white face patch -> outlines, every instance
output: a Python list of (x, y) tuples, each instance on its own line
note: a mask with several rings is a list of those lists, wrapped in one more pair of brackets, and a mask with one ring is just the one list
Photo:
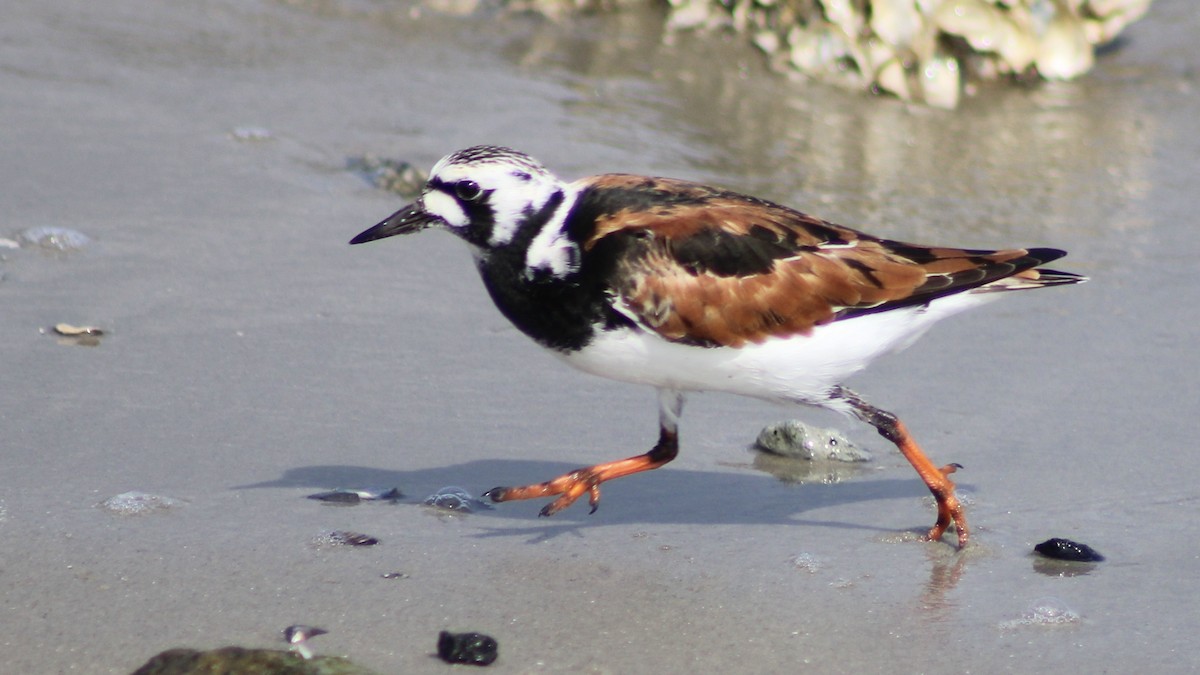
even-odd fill
[(497, 247), (507, 244), (512, 241), (525, 216), (541, 207), (544, 203), (544, 198), (536, 192), (526, 190), (524, 185), (510, 183), (499, 188), (492, 192), (489, 202), (493, 209), (494, 223), (488, 242), (490, 246)]
[(575, 202), (577, 191), (571, 190), (559, 206), (554, 215), (538, 233), (532, 241), (526, 255), (526, 277), (533, 278), (539, 273), (548, 273), (557, 278), (563, 278), (579, 269), (581, 253), (578, 245), (569, 239), (563, 229), (565, 219)]
[(580, 260), (579, 247), (560, 232), (554, 232), (544, 229), (533, 242), (526, 256), (527, 277), (534, 277), (539, 272), (545, 272), (557, 278), (563, 278), (579, 270)]
[[(495, 248), (511, 242), (519, 229), (527, 220), (529, 216), (542, 210), (555, 194), (563, 191), (564, 185), (550, 173), (532, 173), (513, 170), (509, 167), (505, 167), (505, 171), (497, 177), (496, 186), (490, 197), (490, 204), (493, 209), (495, 223), (488, 243)], [(552, 220), (559, 219), (559, 213), (565, 213), (561, 208)]]
[(439, 190), (430, 190), (423, 195), (421, 200), (426, 212), (441, 218), (452, 228), (465, 228), (469, 223), (468, 216), (455, 198)]
[[(471, 224), (465, 210), (452, 193), (457, 182), (468, 180), (477, 184), (492, 214), (493, 222), (487, 241), (488, 247), (499, 247), (511, 242), (530, 214), (540, 211), (552, 197), (564, 187), (561, 181), (530, 159), (497, 157), (460, 163), (452, 162), (448, 156), (434, 166), (432, 176), (447, 186), (447, 192), (432, 190), (425, 198), (426, 209), (443, 217), (452, 228), (465, 228)], [(433, 195), (440, 195), (435, 206)], [(442, 206), (447, 202), (454, 202), (453, 206)]]

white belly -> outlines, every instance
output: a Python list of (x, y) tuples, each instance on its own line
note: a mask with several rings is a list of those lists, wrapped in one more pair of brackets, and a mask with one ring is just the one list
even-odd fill
[(734, 348), (722, 347), (708, 348), (669, 342), (652, 332), (623, 329), (599, 333), (594, 341), (581, 351), (561, 355), (568, 364), (587, 372), (612, 379), (685, 391), (720, 391), (771, 400), (827, 405), (829, 390), (882, 355), (902, 349), (918, 339), (935, 321), (1001, 295), (965, 293), (939, 299), (927, 306), (916, 306), (860, 316), (816, 327), (810, 335), (768, 339), (763, 343)]

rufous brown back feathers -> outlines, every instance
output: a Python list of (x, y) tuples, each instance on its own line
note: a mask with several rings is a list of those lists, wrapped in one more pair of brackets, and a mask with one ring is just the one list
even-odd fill
[(816, 325), (904, 305), (921, 304), (946, 295), (963, 292), (1014, 276), (1021, 280), (996, 290), (1041, 285), (1034, 267), (1063, 255), (1054, 249), (992, 251), (921, 246), (877, 238), (768, 201), (679, 180), (611, 174), (581, 180), (582, 191), (573, 217), (590, 228), (583, 240), (583, 251), (612, 255), (612, 290), (621, 309), (669, 340), (712, 346), (738, 346), (772, 337), (809, 333)]

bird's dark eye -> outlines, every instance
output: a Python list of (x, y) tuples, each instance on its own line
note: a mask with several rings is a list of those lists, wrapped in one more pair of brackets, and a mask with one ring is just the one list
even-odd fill
[(479, 185), (473, 181), (464, 179), (455, 183), (455, 191), (457, 196), (464, 201), (472, 202), (477, 200), (482, 196), (483, 192)]

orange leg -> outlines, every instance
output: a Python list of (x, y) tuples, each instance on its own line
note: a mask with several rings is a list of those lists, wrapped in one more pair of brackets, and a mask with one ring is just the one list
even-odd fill
[(678, 451), (677, 434), (663, 430), (658, 443), (652, 450), (645, 454), (576, 470), (549, 481), (521, 487), (497, 487), (483, 494), (495, 502), (529, 499), (557, 495), (561, 495), (541, 510), (540, 516), (549, 516), (569, 506), (586, 492), (593, 514), (597, 508), (600, 496), (600, 483), (635, 473), (656, 469), (674, 459)]
[(658, 443), (647, 453), (615, 461), (578, 469), (546, 482), (518, 487), (496, 487), (483, 494), (495, 502), (527, 499), (559, 495), (559, 497), (541, 510), (540, 516), (550, 516), (568, 507), (584, 494), (588, 494), (592, 514), (597, 509), (600, 497), (600, 483), (636, 473), (655, 469), (673, 460), (678, 455), (678, 419), (681, 413), (683, 400), (680, 394), (671, 390), (661, 390), (660, 395), (660, 437)]
[(939, 540), (952, 522), (956, 525), (959, 549), (965, 548), (969, 539), (969, 530), (963, 508), (955, 494), (955, 485), (948, 475), (963, 467), (956, 463), (938, 467), (928, 458), (910, 434), (904, 424), (893, 414), (873, 407), (848, 390), (840, 389), (837, 396), (849, 402), (852, 410), (856, 416), (875, 427), (880, 434), (895, 444), (900, 451), (915, 469), (934, 497), (937, 505), (937, 520), (925, 538), (929, 540)]

